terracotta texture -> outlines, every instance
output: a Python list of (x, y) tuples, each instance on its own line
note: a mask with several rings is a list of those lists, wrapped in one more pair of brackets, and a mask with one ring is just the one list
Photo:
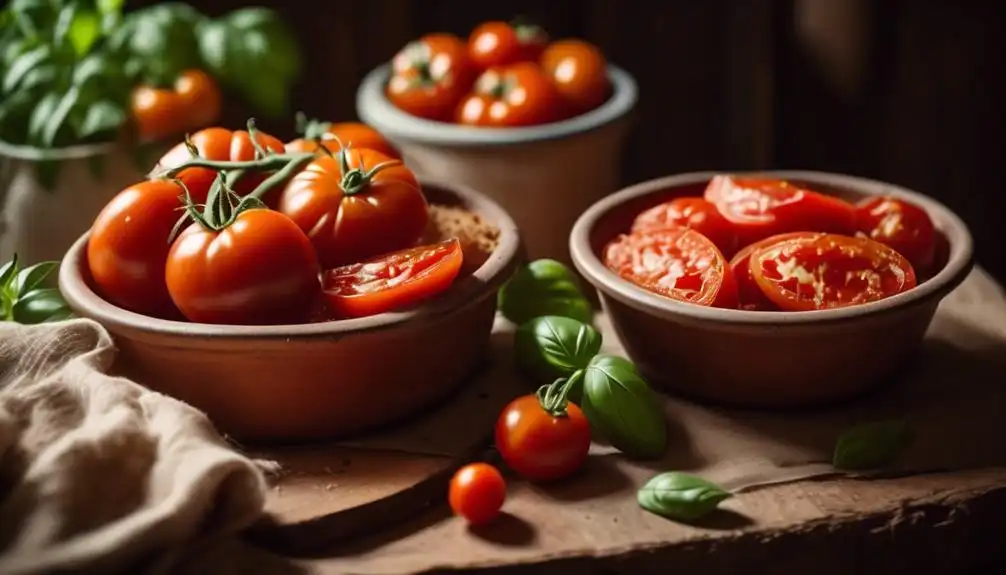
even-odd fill
[(415, 309), (365, 318), (291, 326), (233, 326), (196, 324), (155, 319), (128, 312), (101, 299), (90, 289), (85, 258), (86, 234), (74, 244), (60, 268), (60, 288), (76, 314), (96, 320), (111, 332), (120, 350), (117, 371), (142, 384), (185, 401), (205, 411), (223, 432), (244, 441), (277, 442), (345, 437), (408, 417), (449, 396), (485, 360), (495, 313), (496, 292), (518, 265), (523, 252), (516, 226), (503, 209), (475, 191), (423, 179), (423, 186), (430, 203), (461, 206), (474, 212), (501, 229), (498, 246), (473, 274), (458, 280), (447, 295)]
[(655, 386), (700, 400), (753, 407), (776, 408), (816, 405), (849, 398), (883, 383), (904, 366), (921, 342), (940, 301), (963, 281), (973, 266), (971, 236), (965, 224), (947, 208), (932, 199), (889, 184), (848, 176), (815, 172), (780, 171), (761, 174), (805, 183), (815, 189), (854, 200), (870, 195), (889, 194), (904, 198), (924, 208), (950, 244), (946, 264), (936, 275), (908, 292), (875, 303), (841, 309), (796, 313), (723, 310), (676, 302), (639, 288), (608, 270), (597, 256), (608, 240), (627, 230), (636, 213), (674, 196), (700, 194), (713, 172), (693, 173), (652, 180), (626, 189), (595, 204), (577, 221), (570, 239), (570, 252), (579, 271), (597, 290), (604, 308), (631, 358)]
[(411, 116), (395, 108), (384, 96), (387, 68), (382, 66), (369, 74), (361, 84), (357, 96), (357, 112), (361, 119), (381, 132), (400, 149), (405, 163), (419, 174), (472, 187), (482, 191), (501, 204), (512, 216), (520, 228), (530, 258), (550, 257), (570, 263), (567, 246), (569, 233), (577, 217), (595, 201), (617, 189), (621, 170), (622, 147), (630, 125), (637, 92), (635, 82), (627, 73), (613, 66), (608, 67), (614, 94), (600, 107), (578, 117), (548, 125), (505, 129), (469, 127), (430, 121)]

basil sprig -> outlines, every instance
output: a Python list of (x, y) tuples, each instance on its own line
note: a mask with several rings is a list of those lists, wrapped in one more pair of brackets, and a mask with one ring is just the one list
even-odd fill
[(845, 431), (838, 439), (833, 454), (833, 466), (838, 469), (847, 470), (865, 470), (881, 468), (892, 462), (900, 453), (910, 438), (910, 429), (906, 420), (891, 420), (860, 424)]
[(699, 519), (716, 509), (721, 502), (731, 497), (731, 493), (712, 483), (699, 477), (678, 472), (664, 472), (650, 479), (637, 493), (637, 502), (643, 509), (666, 518), (678, 521), (689, 522)]
[(542, 384), (547, 384), (558, 378), (569, 378), (578, 370), (587, 367), (591, 359), (599, 352), (602, 342), (602, 336), (596, 329), (589, 325), (570, 318), (555, 316), (544, 316), (532, 319), (519, 327), (515, 335), (515, 347), (519, 365)]
[(567, 317), (585, 323), (592, 323), (593, 311), (591, 304), (583, 294), (576, 276), (560, 262), (550, 259), (538, 259), (520, 268), (498, 293), (498, 308), (505, 317), (514, 323), (519, 325), (541, 316), (558, 316)]
[(0, 268), (0, 311), (3, 321), (12, 321), (24, 324), (35, 324), (62, 320), (71, 317), (71, 311), (57, 288), (52, 286), (51, 274), (58, 266), (58, 262), (50, 261), (40, 263), (21, 269), (16, 254)]
[(652, 391), (628, 360), (610, 356), (599, 356), (587, 366), (583, 380), (581, 407), (592, 427), (614, 447), (628, 455), (643, 459), (657, 458), (665, 452), (667, 441), (667, 427), (664, 413)]

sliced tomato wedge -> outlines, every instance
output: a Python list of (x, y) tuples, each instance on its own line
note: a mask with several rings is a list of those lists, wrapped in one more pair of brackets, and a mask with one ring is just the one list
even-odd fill
[(928, 273), (933, 266), (937, 240), (935, 227), (927, 212), (913, 204), (897, 198), (883, 196), (867, 198), (856, 205), (856, 221), (859, 231), (869, 238), (887, 245), (907, 258), (919, 274)]
[(744, 247), (731, 259), (730, 266), (735, 276), (738, 288), (739, 308), (743, 310), (754, 311), (779, 311), (779, 306), (767, 297), (755, 280), (750, 264), (751, 256), (758, 248), (790, 239), (817, 237), (825, 234), (817, 234), (806, 232), (793, 232), (769, 237)]
[(851, 235), (856, 231), (854, 207), (843, 200), (794, 185), (784, 180), (759, 178), (739, 178), (728, 175), (717, 175), (710, 181), (704, 193), (704, 198), (715, 205), (725, 219), (733, 224), (742, 246), (776, 235), (789, 232), (806, 231)]
[(750, 256), (750, 269), (755, 281), (765, 295), (783, 311), (810, 311), (865, 304), (883, 299), (911, 289), (916, 285), (915, 273), (909, 261), (890, 247), (867, 238), (825, 234), (806, 233), (778, 239), (756, 248)]
[(438, 243), (411, 248), (383, 255), (358, 263), (341, 266), (323, 273), (323, 289), (332, 310), (339, 317), (365, 317), (413, 306), (447, 290), (453, 283), (460, 271), (463, 263), (463, 253), (459, 240), (453, 239)]
[(651, 232), (636, 232), (619, 236), (606, 246), (603, 259), (606, 266), (624, 279), (652, 292), (680, 301), (699, 305), (726, 308), (737, 308), (737, 286), (732, 272), (721, 252), (707, 237), (691, 229), (678, 228)]
[(631, 231), (657, 231), (683, 227), (692, 229), (704, 235), (713, 242), (725, 257), (729, 257), (736, 252), (738, 240), (732, 224), (723, 217), (714, 204), (702, 198), (682, 197), (655, 206), (639, 214), (634, 220)]

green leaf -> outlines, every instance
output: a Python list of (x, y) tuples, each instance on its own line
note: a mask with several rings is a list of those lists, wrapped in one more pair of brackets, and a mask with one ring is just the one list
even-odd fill
[(560, 262), (550, 259), (540, 259), (523, 266), (503, 287), (498, 294), (498, 306), (504, 317), (517, 324), (522, 324), (535, 317), (549, 315), (568, 317), (586, 323), (593, 322), (593, 310), (589, 301), (583, 296), (577, 279), (573, 273)]
[(0, 267), (0, 288), (5, 290), (10, 287), (15, 277), (17, 276), (19, 267), (17, 254), (14, 254), (11, 259)]
[(581, 408), (595, 431), (610, 442), (612, 446), (630, 456), (640, 458), (655, 458), (661, 456), (666, 449), (667, 439), (667, 428), (665, 416), (657, 397), (637, 372), (609, 359), (592, 363), (586, 368), (582, 391)]
[(515, 351), (518, 364), (542, 383), (550, 383), (559, 377), (569, 377), (579, 369), (585, 368), (600, 349), (602, 342), (602, 335), (591, 326), (570, 318), (555, 316), (542, 316), (525, 323), (518, 328), (515, 335)]
[(637, 493), (637, 503), (645, 510), (672, 520), (690, 522), (701, 518), (716, 509), (721, 502), (733, 496), (720, 487), (699, 477), (678, 472), (664, 472), (650, 479)]
[(205, 17), (191, 6), (179, 3), (168, 2), (141, 9), (129, 14), (109, 39), (109, 49), (114, 52), (127, 54), (144, 81), (161, 86), (170, 85), (182, 71), (202, 66), (195, 30)]
[(76, 54), (81, 57), (88, 52), (101, 33), (101, 19), (98, 13), (88, 10), (76, 12), (68, 31), (68, 36)]
[(45, 261), (23, 269), (14, 277), (11, 287), (15, 294), (25, 294), (31, 291), (41, 288), (46, 287), (46, 280), (50, 278), (52, 272), (58, 268), (59, 262), (53, 261)]
[(59, 105), (62, 98), (60, 94), (52, 93), (47, 93), (37, 104), (31, 114), (28, 127), (28, 139), (29, 143), (41, 146), (43, 140), (46, 127), (55, 110)]
[(125, 110), (115, 102), (107, 101), (99, 101), (94, 103), (89, 107), (79, 130), (78, 136), (82, 139), (87, 139), (97, 135), (116, 131), (127, 119)]
[(884, 467), (897, 457), (910, 439), (910, 429), (906, 420), (891, 420), (862, 424), (849, 429), (841, 435), (836, 444), (833, 455), (833, 467), (844, 470), (864, 470)]
[(17, 87), (31, 70), (41, 65), (47, 60), (53, 57), (51, 46), (43, 45), (34, 49), (19, 56), (14, 60), (4, 76), (2, 88), (4, 93), (10, 93)]
[(63, 299), (58, 289), (46, 288), (34, 290), (25, 294), (16, 301), (13, 307), (13, 319), (19, 323), (26, 324), (36, 324), (49, 321), (55, 316), (66, 314), (69, 308)]
[(124, 4), (124, 0), (97, 0), (96, 4), (98, 11), (102, 14), (110, 14), (121, 13)]
[(593, 358), (589, 363), (588, 368), (592, 367), (599, 368), (606, 368), (610, 367), (625, 370), (638, 375), (638, 371), (635, 365), (629, 360), (625, 358), (617, 356), (605, 354), (601, 354)]
[(57, 137), (65, 125), (72, 110), (77, 104), (80, 98), (80, 92), (75, 86), (62, 95), (58, 104), (47, 119), (41, 138), (42, 145), (46, 147), (51, 147), (56, 143)]

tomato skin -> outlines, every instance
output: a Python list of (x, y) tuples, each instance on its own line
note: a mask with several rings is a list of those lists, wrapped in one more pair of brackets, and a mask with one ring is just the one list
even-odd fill
[[(698, 232), (685, 228), (651, 232), (636, 232), (619, 236), (605, 247), (603, 259), (606, 266), (624, 279), (650, 291), (678, 301), (721, 308), (736, 308), (738, 303), (737, 284), (732, 271), (722, 254), (710, 240)], [(682, 270), (684, 275), (678, 276), (671, 273)]]
[(578, 405), (567, 403), (565, 417), (556, 417), (546, 411), (534, 394), (519, 397), (506, 406), (497, 421), (495, 429), (495, 444), (506, 465), (515, 472), (529, 480), (542, 482), (557, 480), (570, 476), (581, 468), (586, 460), (591, 442), (590, 425)]
[(168, 292), (177, 307), (188, 320), (200, 323), (238, 325), (266, 325), (302, 323), (313, 306), (320, 288), (318, 263), (311, 243), (297, 225), (278, 212), (260, 207), (241, 212), (232, 225), (219, 232), (209, 230), (196, 222), (182, 232), (172, 245), (165, 269), (165, 281)]
[(463, 252), (459, 241), (455, 238), (436, 244), (411, 248), (379, 256), (363, 262), (346, 265), (324, 272), (322, 282), (323, 290), (328, 300), (330, 308), (340, 317), (365, 317), (407, 307), (424, 301), (447, 290), (453, 283), (460, 271), (463, 263)]
[[(373, 128), (365, 124), (357, 122), (332, 123), (321, 142), (325, 148), (334, 153), (339, 151), (342, 146), (375, 150), (391, 158), (401, 159), (400, 154), (386, 138)], [(315, 152), (318, 148), (318, 143), (312, 139), (300, 138), (287, 143), (285, 147), (287, 152)]]
[(452, 511), (469, 522), (473, 527), (488, 524), (499, 516), (506, 497), (506, 483), (500, 472), (493, 466), (481, 462), (466, 465), (457, 471), (450, 481), (448, 499)]
[(606, 101), (611, 91), (607, 75), (607, 64), (603, 53), (595, 46), (585, 41), (574, 39), (568, 39), (554, 42), (545, 49), (540, 59), (541, 67), (576, 114), (581, 114), (596, 108)]
[[(211, 127), (193, 134), (190, 139), (202, 158), (215, 161), (247, 161), (255, 159), (255, 150), (249, 132), (242, 130), (233, 131), (218, 127)], [(187, 168), (176, 175), (189, 191), (194, 202), (198, 204), (205, 203), (210, 188), (217, 175), (216, 171), (204, 168)], [(191, 159), (191, 155), (184, 142), (178, 144), (170, 150), (158, 161), (155, 171), (176, 167)], [(250, 192), (268, 176), (260, 173), (247, 173), (235, 186), (235, 192), (243, 196)], [(283, 154), (285, 149), (283, 142), (259, 130), (256, 134), (256, 140), (264, 149)], [(263, 200), (270, 204), (269, 198), (279, 194), (274, 188)]]
[(366, 189), (353, 195), (346, 195), (341, 186), (344, 175), (340, 163), (344, 154), (351, 169), (365, 168), (369, 170), (380, 164), (394, 160), (374, 150), (350, 149), (333, 156), (321, 156), (309, 164), (291, 180), (279, 198), (278, 209), (294, 221), (311, 239), (324, 270), (361, 261), (411, 246), (424, 234), (428, 219), (428, 206), (417, 179), (411, 170), (400, 164), (388, 167), (376, 173)]
[(481, 24), (474, 28), (468, 39), (468, 54), (473, 65), (480, 70), (522, 62), (537, 61), (548, 43), (548, 36), (540, 27), (528, 25), (515, 25), (500, 21), (489, 21)]
[(469, 61), (466, 43), (458, 37), (448, 34), (429, 34), (403, 47), (392, 59), (392, 73), (386, 88), (386, 95), (395, 106), (409, 114), (436, 121), (449, 122), (458, 103), (469, 88), (474, 72)]
[(139, 138), (143, 141), (154, 141), (181, 134), (187, 131), (204, 127), (216, 121), (220, 114), (222, 103), (221, 93), (214, 79), (203, 71), (194, 69), (182, 72), (171, 89), (141, 85), (133, 90), (131, 106), (133, 118), (136, 124)]
[(725, 257), (729, 258), (736, 252), (738, 240), (733, 227), (720, 213), (715, 205), (701, 198), (681, 197), (655, 206), (637, 215), (631, 227), (631, 232), (659, 231), (683, 227), (692, 229), (704, 235), (713, 242)]
[(730, 262), (730, 266), (733, 271), (737, 282), (739, 301), (739, 309), (751, 311), (779, 311), (779, 307), (770, 299), (765, 294), (754, 278), (750, 263), (751, 256), (758, 248), (788, 239), (803, 238), (809, 237), (807, 232), (792, 232), (794, 233), (781, 234), (767, 238), (746, 246), (737, 252)]
[(856, 205), (856, 221), (859, 231), (871, 239), (887, 245), (907, 258), (918, 273), (927, 275), (933, 266), (937, 240), (935, 227), (931, 219), (924, 210), (906, 201), (893, 197), (882, 196), (864, 199)]
[(170, 247), (168, 239), (173, 228), (182, 215), (180, 197), (184, 191), (174, 181), (154, 179), (137, 183), (121, 191), (102, 209), (91, 227), (86, 254), (88, 265), (97, 293), (113, 304), (136, 313), (165, 319), (177, 317), (178, 313), (168, 293), (165, 283), (165, 268)]
[(916, 276), (908, 260), (888, 246), (867, 238), (808, 232), (768, 243), (755, 249), (750, 258), (750, 267), (755, 280), (765, 295), (784, 311), (809, 311), (858, 305), (878, 301), (916, 287)]
[(558, 92), (549, 79), (535, 64), (524, 62), (505, 67), (489, 68), (475, 82), (473, 93), (462, 100), (456, 111), (456, 122), (463, 125), (494, 127), (516, 127), (546, 124), (566, 118), (568, 112)]

